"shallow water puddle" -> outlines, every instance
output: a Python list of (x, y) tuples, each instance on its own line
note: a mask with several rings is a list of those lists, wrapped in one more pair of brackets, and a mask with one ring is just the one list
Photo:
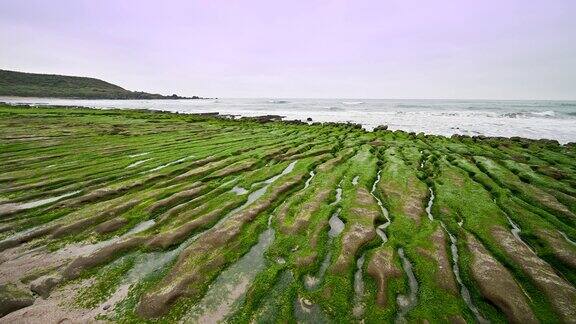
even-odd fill
[(58, 251), (59, 252), (61, 251), (66, 252), (73, 256), (89, 255), (99, 249), (110, 245), (119, 241), (129, 236), (143, 231), (151, 227), (155, 224), (155, 220), (148, 220), (140, 223), (136, 225), (128, 231), (122, 235), (116, 236), (106, 240), (91, 244), (73, 244), (65, 246), (64, 248)]
[[(201, 232), (194, 235), (180, 245), (175, 249), (167, 251), (146, 253), (141, 256), (129, 273), (126, 280), (122, 283), (113, 295), (103, 305), (109, 305), (119, 302), (127, 296), (129, 287), (149, 274), (162, 268), (167, 264), (175, 259), (182, 251), (196, 240), (196, 239), (205, 232)], [(230, 216), (243, 209), (264, 194), (269, 185), (282, 176), (292, 171), (297, 161), (294, 161), (280, 174), (263, 182), (267, 185), (250, 194), (246, 202), (241, 206), (235, 209), (219, 220), (212, 228), (217, 226)], [(253, 259), (255, 254), (261, 253), (263, 261), (263, 253), (272, 242), (274, 234), (270, 226), (271, 218), (268, 221), (269, 228), (261, 234), (258, 244), (253, 247), (247, 255), (243, 256), (240, 260), (245, 258), (249, 259), (251, 254)], [(233, 273), (235, 264), (220, 274), (221, 275), (229, 270)], [(252, 265), (250, 269), (255, 269), (254, 264), (249, 261), (243, 261)], [(241, 263), (238, 269), (244, 271), (246, 270)], [(254, 271), (251, 275), (255, 276), (258, 271)], [(245, 283), (247, 289), (250, 281)], [(198, 316), (202, 317), (202, 314), (198, 313)], [(234, 182), (234, 179), (228, 182)], [(197, 308), (195, 312), (199, 312)]]
[(314, 177), (315, 175), (314, 171), (310, 171), (310, 178), (307, 179), (305, 183), (304, 189), (308, 188), (310, 184), (310, 183)]
[[(423, 168), (425, 163), (424, 159), (423, 158), (419, 166), (419, 169), (422, 169)], [(419, 150), (419, 152), (422, 156), (423, 151), (421, 150)]]
[(563, 236), (566, 241), (575, 246), (576, 246), (576, 242), (572, 240), (563, 232), (558, 230), (559, 233)]
[(399, 256), (402, 262), (402, 266), (405, 272), (408, 279), (409, 287), (409, 291), (407, 295), (402, 294), (397, 296), (397, 303), (399, 310), (395, 322), (398, 323), (406, 323), (405, 315), (413, 308), (416, 306), (417, 301), (418, 283), (413, 272), (411, 263), (405, 256), (403, 248), (399, 248), (398, 251)]
[(329, 251), (325, 256), (319, 269), (316, 275), (315, 276), (307, 275), (304, 278), (304, 283), (305, 287), (309, 290), (313, 290), (317, 288), (323, 278), (328, 267), (329, 266), (332, 255), (332, 251)]
[(282, 176), (287, 174), (291, 172), (298, 161), (294, 161), (289, 165), (279, 174), (262, 182), (252, 185), (258, 185), (264, 183), (265, 185), (261, 188), (249, 194), (246, 202), (242, 205), (236, 208), (220, 219), (213, 227), (220, 225), (220, 224), (231, 216), (242, 210), (262, 196), (264, 195), (270, 185)]
[[(460, 275), (459, 263), (459, 257), (456, 237), (452, 234), (440, 219), (440, 224), (449, 237), (451, 244), (450, 246), (452, 258), (452, 271), (460, 287), (461, 296), (468, 307), (472, 312), (476, 318), (479, 323), (489, 323), (485, 318), (484, 319), (477, 308), (473, 303), (471, 299), (469, 290), (463, 282)], [(434, 219), (431, 212), (433, 204), (434, 198), (435, 197), (432, 188), (429, 188), (431, 196), (427, 208), (426, 206), (426, 211), (430, 220)], [(463, 219), (457, 224), (461, 227), (463, 223)]]
[(330, 206), (332, 206), (337, 204), (341, 201), (342, 197), (342, 190), (341, 185), (342, 181), (341, 180), (336, 189), (336, 192), (335, 201), (330, 204)]
[(297, 297), (294, 302), (294, 316), (296, 319), (297, 323), (314, 323), (312, 324), (321, 323), (329, 323), (328, 319), (319, 306), (314, 304), (310, 301), (302, 297)]
[(441, 222), (441, 225), (448, 235), (450, 239), (451, 243), (452, 265), (452, 270), (457, 281), (460, 286), (461, 295), (464, 301), (468, 307), (472, 312), (479, 324), (489, 323), (480, 313), (476, 306), (473, 303), (471, 299), (469, 290), (463, 282), (460, 276), (459, 262), (459, 257), (456, 237), (449, 231), (443, 222)]
[(272, 288), (267, 292), (266, 297), (262, 299), (262, 304), (254, 314), (250, 323), (272, 323), (277, 321), (279, 310), (283, 305), (283, 297), (287, 294), (286, 290), (294, 280), (294, 276), (290, 270), (284, 270), (279, 276), (279, 278)]
[(365, 261), (365, 253), (363, 253), (356, 263), (357, 269), (354, 275), (354, 293), (355, 291), (353, 314), (355, 318), (359, 319), (363, 316), (364, 312), (364, 301), (363, 303), (364, 295), (364, 285), (362, 268)]
[(106, 301), (101, 304), (101, 308), (107, 306), (109, 310), (113, 310), (113, 306), (127, 297), (131, 286), (156, 271), (160, 271), (177, 257), (182, 251), (196, 240), (199, 234), (196, 234), (181, 244), (176, 248), (171, 250), (146, 253), (140, 253), (137, 257), (134, 266), (129, 270), (116, 290)]
[[(132, 234), (137, 233), (151, 227), (154, 223), (150, 221), (146, 221), (137, 225), (126, 233), (120, 236), (115, 236), (103, 241), (101, 241), (94, 243), (80, 242), (68, 244), (54, 252), (47, 251), (44, 246), (39, 247), (37, 251), (43, 251), (42, 258), (38, 258), (32, 254), (26, 261), (27, 267), (31, 266), (36, 269), (40, 268), (44, 268), (46, 263), (54, 265), (57, 268), (71, 259), (83, 256), (87, 256), (105, 247), (116, 243), (120, 241), (124, 238)], [(19, 233), (20, 236), (25, 235), (24, 233)], [(24, 270), (25, 272), (29, 270)]]
[[(503, 212), (505, 215), (509, 224), (510, 224), (511, 228), (510, 230), (513, 236), (520, 242), (524, 245), (531, 251), (535, 254), (536, 254), (534, 250), (527, 243), (523, 241), (520, 235), (521, 229), (509, 216), (503, 209)], [(495, 198), (493, 200), (497, 205), (497, 202)]]
[(274, 238), (274, 232), (270, 227), (267, 230), (260, 234), (258, 243), (251, 248), (249, 252), (242, 257), (235, 263), (223, 271), (209, 287), (203, 298), (195, 305), (191, 309), (182, 320), (183, 322), (206, 323), (215, 323), (224, 319), (230, 312), (235, 304), (239, 302), (245, 294), (250, 284), (257, 274), (265, 268), (265, 260), (264, 253), (271, 244)]
[(432, 188), (429, 188), (430, 196), (428, 204), (425, 210), (428, 216), (428, 217), (431, 221), (434, 220), (433, 216), (431, 212), (432, 207), (435, 196), (433, 191)]
[(249, 192), (248, 191), (248, 190), (238, 186), (234, 186), (231, 190), (231, 192), (235, 193), (237, 195), (243, 195)]
[(127, 232), (122, 236), (125, 236), (138, 233), (146, 230), (150, 228), (155, 225), (155, 220), (148, 220), (140, 223), (135, 226)]
[(126, 169), (130, 168), (134, 168), (135, 167), (151, 160), (153, 159), (151, 158), (148, 159), (140, 160), (133, 163), (127, 166)]
[(521, 236), (520, 238), (519, 234), (521, 231), (521, 230), (516, 223), (513, 222), (509, 216), (506, 216), (507, 219), (512, 228), (511, 231), (511, 232), (516, 239), (520, 241), (522, 241)]
[[(332, 250), (329, 250), (326, 254), (316, 275), (315, 276), (307, 275), (304, 278), (304, 284), (307, 289), (310, 290), (316, 289), (321, 282), (330, 263), (332, 255)], [(329, 237), (327, 244), (328, 249), (332, 246), (333, 239), (339, 235), (344, 229), (345, 225), (339, 217), (340, 209), (338, 209), (331, 217), (329, 221), (330, 229), (328, 233)]]
[[(259, 235), (258, 243), (251, 248), (250, 251), (233, 264), (220, 273), (214, 282), (209, 286), (208, 290), (203, 297), (183, 318), (183, 322), (206, 323), (214, 323), (223, 320), (231, 311), (235, 307), (242, 301), (251, 283), (258, 273), (264, 269), (266, 260), (264, 254), (274, 240), (275, 232), (271, 225), (274, 212), (269, 215), (267, 222), (267, 229)], [(265, 181), (268, 185), (272, 183), (282, 176), (292, 171), (297, 161), (293, 161), (280, 175), (278, 175)]]
[(78, 190), (71, 192), (67, 193), (54, 197), (47, 198), (34, 201), (21, 204), (20, 203), (18, 209), (29, 209), (37, 207), (55, 202), (64, 198), (66, 198), (74, 195), (81, 192), (83, 190)]
[[(163, 267), (167, 262), (171, 260), (177, 255), (176, 251), (169, 251), (169, 253), (164, 252), (144, 254), (138, 259), (136, 264), (127, 274), (120, 285), (116, 290), (101, 306), (113, 305), (125, 298), (127, 295), (131, 284), (150, 273), (155, 269)], [(102, 248), (116, 243), (129, 236), (143, 231), (155, 225), (155, 220), (147, 220), (138, 224), (121, 236), (116, 236), (109, 239), (92, 244), (74, 244), (68, 245), (54, 253), (56, 258), (68, 259), (85, 255), (89, 255), (94, 252)], [(155, 261), (154, 254), (160, 254), (169, 255), (168, 257), (166, 262), (160, 262), (155, 268), (149, 265)], [(146, 271), (149, 267), (150, 271)]]
[(387, 236), (385, 232), (385, 229), (390, 225), (391, 221), (389, 217), (389, 213), (387, 209), (384, 207), (382, 202), (375, 194), (375, 193), (377, 186), (381, 179), (381, 174), (382, 170), (379, 170), (377, 174), (377, 178), (373, 184), (372, 188), (370, 192), (372, 196), (376, 199), (377, 203), (381, 210), (382, 214), (386, 220), (386, 222), (376, 227), (376, 232), (380, 237), (382, 240), (385, 244), (388, 240)]
[(188, 157), (182, 158), (156, 167), (149, 170), (144, 171), (141, 173), (148, 173), (160, 170), (169, 166), (177, 164), (185, 161), (194, 157), (195, 156), (190, 156)]
[(274, 182), (281, 177), (293, 171), (293, 170), (295, 166), (298, 161), (297, 160), (292, 162), (281, 172), (281, 173), (275, 176), (264, 181), (263, 183), (268, 184), (270, 184)]
[(511, 227), (511, 232), (515, 238), (528, 248), (532, 253), (536, 254), (532, 247), (528, 245), (525, 241), (523, 241), (519, 234), (520, 234), (521, 230), (521, 228), (514, 222), (513, 222), (511, 218), (506, 214), (506, 217), (508, 221), (512, 228)]
[(329, 220), (330, 229), (328, 235), (332, 238), (333, 238), (339, 235), (343, 230), (345, 226), (344, 222), (339, 218), (340, 211), (342, 210), (338, 209), (331, 217)]
[(163, 268), (170, 262), (174, 260), (178, 254), (180, 249), (175, 249), (167, 253), (163, 252), (157, 252), (149, 253), (138, 256), (135, 266), (129, 270), (121, 283), (116, 290), (106, 301), (101, 304), (101, 308), (107, 307), (111, 310), (113, 310), (114, 306), (126, 298), (132, 285), (143, 279), (150, 274)]
[(129, 155), (127, 156), (131, 158), (143, 156), (150, 154), (150, 152), (142, 152), (144, 153), (140, 153)]
[(37, 200), (23, 203), (7, 203), (0, 205), (0, 215), (7, 213), (11, 213), (16, 211), (30, 209), (37, 207), (43, 206), (74, 195), (81, 192), (83, 190), (79, 190), (67, 193), (58, 196), (47, 198)]

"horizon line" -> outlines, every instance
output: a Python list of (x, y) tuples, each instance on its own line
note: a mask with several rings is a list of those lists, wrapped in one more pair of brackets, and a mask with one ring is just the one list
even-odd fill
[[(430, 100), (467, 101), (576, 101), (576, 98), (570, 99), (544, 99), (522, 98), (509, 98), (505, 99), (487, 98), (398, 98), (390, 97), (388, 98), (364, 97), (292, 97), (260, 96), (234, 97), (218, 96), (206, 96), (206, 100), (213, 99), (326, 99), (349, 100)], [(131, 90), (124, 86), (117, 84), (116, 81), (108, 81), (107, 78), (101, 78), (94, 76), (90, 76), (67, 74), (32, 72), (27, 72), (20, 69), (7, 69), (0, 66), (0, 70), (7, 71), (31, 74), (49, 75), (56, 76), (73, 77), (97, 79), (120, 87), (126, 90), (136, 92), (145, 92), (150, 91), (150, 93), (157, 92), (153, 90)], [(162, 90), (157, 93), (167, 96), (172, 94), (162, 94)], [(131, 100), (129, 99), (118, 99), (121, 100)], [(59, 99), (68, 99), (66, 98), (56, 98)], [(101, 99), (92, 99), (96, 101)], [(185, 97), (189, 95), (181, 95)], [(121, 81), (117, 83), (123, 83)]]

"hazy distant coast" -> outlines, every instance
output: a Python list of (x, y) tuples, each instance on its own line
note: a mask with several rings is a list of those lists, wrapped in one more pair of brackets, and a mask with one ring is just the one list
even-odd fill
[(94, 78), (45, 74), (27, 73), (4, 70), (0, 70), (0, 96), (23, 97), (54, 98), (83, 99), (115, 99), (119, 100), (140, 99), (150, 100), (163, 99), (203, 99), (198, 96), (187, 97), (174, 94), (167, 96), (159, 94), (155, 94), (139, 91), (130, 91), (111, 83)]

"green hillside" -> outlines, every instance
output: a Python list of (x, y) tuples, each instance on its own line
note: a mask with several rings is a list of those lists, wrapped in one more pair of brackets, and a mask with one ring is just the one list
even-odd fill
[[(0, 70), (0, 96), (39, 97), (71, 98), (94, 99), (184, 99), (176, 95), (166, 96), (141, 92), (130, 91), (121, 87), (99, 79), (84, 77), (68, 76), (45, 74), (26, 73), (6, 70)], [(192, 97), (195, 99), (199, 97)]]

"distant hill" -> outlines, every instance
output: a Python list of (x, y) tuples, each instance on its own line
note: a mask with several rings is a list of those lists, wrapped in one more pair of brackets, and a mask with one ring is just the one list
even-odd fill
[(190, 98), (177, 96), (178, 95), (166, 96), (142, 92), (130, 91), (118, 86), (102, 80), (86, 77), (67, 76), (46, 74), (27, 73), (4, 70), (0, 70), (0, 96), (38, 97), (63, 98), (98, 99), (200, 99), (200, 97), (194, 96)]

